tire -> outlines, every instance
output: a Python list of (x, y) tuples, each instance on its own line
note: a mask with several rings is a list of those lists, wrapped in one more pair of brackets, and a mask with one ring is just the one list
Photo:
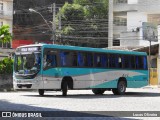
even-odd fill
[(62, 83), (62, 96), (67, 96), (68, 86), (67, 82), (65, 81), (63, 82)]
[(117, 88), (113, 89), (112, 90), (112, 91), (114, 95), (118, 95), (118, 93)]
[(116, 89), (112, 89), (112, 91), (114, 94), (115, 95), (124, 95), (126, 90), (126, 83), (123, 79), (122, 81), (119, 81)]
[(43, 96), (44, 94), (44, 90), (42, 89), (38, 89), (38, 92), (40, 96)]
[(94, 88), (93, 90), (92, 88), (92, 92), (96, 95), (102, 95), (105, 91), (105, 89), (98, 88)]

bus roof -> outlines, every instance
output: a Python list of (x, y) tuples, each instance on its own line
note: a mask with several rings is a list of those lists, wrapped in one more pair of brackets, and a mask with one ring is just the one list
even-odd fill
[(74, 46), (64, 45), (50, 44), (33, 44), (31, 45), (27, 45), (18, 47), (18, 48), (27, 47), (42, 46), (45, 48), (53, 48), (57, 49), (72, 50), (83, 51), (96, 52), (111, 53), (125, 54), (136, 55), (147, 55), (147, 53), (143, 52), (130, 51), (124, 50), (114, 50), (102, 48), (96, 48), (84, 47)]

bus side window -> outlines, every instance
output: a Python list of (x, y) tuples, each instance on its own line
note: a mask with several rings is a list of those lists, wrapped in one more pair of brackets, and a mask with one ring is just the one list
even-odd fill
[(143, 58), (143, 64), (144, 62), (143, 69), (147, 69), (147, 57), (145, 55)]
[(122, 56), (119, 56), (118, 59), (119, 68), (122, 68)]
[(44, 63), (44, 68), (51, 67), (56, 67), (57, 66), (56, 53), (53, 51), (50, 50), (48, 51), (44, 54), (44, 60), (43, 63), (44, 61), (43, 65)]
[(93, 57), (91, 53), (88, 53), (87, 56), (87, 66), (92, 67), (93, 65)]
[(72, 63), (71, 60), (72, 59), (70, 53), (71, 52), (63, 51), (61, 52), (60, 53), (60, 62), (61, 66), (66, 67), (67, 66), (71, 66)]
[(129, 62), (130, 60), (130, 65), (131, 69), (135, 69), (135, 56), (130, 56)]
[(64, 52), (60, 52), (60, 62), (61, 66), (65, 66), (66, 65), (65, 56)]
[(95, 67), (101, 67), (100, 55), (96, 54), (94, 54), (94, 61)]
[(80, 67), (84, 66), (83, 55), (81, 52), (78, 52), (78, 66), (82, 66)]
[(106, 68), (107, 66), (108, 68), (108, 62), (107, 55), (106, 54), (102, 54), (101, 57), (101, 66)]
[(109, 63), (110, 67), (109, 65), (110, 68), (115, 68), (116, 64), (115, 61), (116, 63), (115, 56), (116, 55), (110, 55), (109, 58)]
[(143, 63), (144, 61), (142, 56), (136, 56), (136, 69), (144, 69), (144, 64)]
[(78, 66), (83, 67), (88, 66), (87, 58), (87, 54), (86, 53), (78, 52)]
[(75, 52), (73, 53), (72, 54), (72, 66), (77, 66), (77, 53)]

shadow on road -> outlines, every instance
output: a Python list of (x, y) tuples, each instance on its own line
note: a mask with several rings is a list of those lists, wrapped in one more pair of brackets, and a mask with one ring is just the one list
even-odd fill
[(52, 95), (50, 94), (45, 93), (44, 96), (36, 95), (32, 95), (34, 94), (30, 95), (31, 94), (26, 95), (27, 94), (21, 96), (36, 97), (45, 97), (50, 98), (48, 97), (52, 98), (56, 97), (54, 98), (67, 98), (82, 99), (92, 99), (107, 98), (111, 98), (126, 97), (160, 97), (160, 93), (150, 92), (126, 92), (126, 93), (125, 95), (121, 95), (107, 94), (106, 93), (102, 95), (87, 94), (81, 93), (83, 94), (69, 94), (69, 92), (67, 96), (63, 96), (58, 94), (59, 95), (53, 93)]
[[(75, 119), (79, 118), (81, 120), (87, 118), (87, 120), (89, 120), (89, 118), (97, 120), (98, 119), (102, 120), (108, 118), (106, 119), (111, 118), (113, 120), (114, 118), (120, 120), (118, 119), (133, 120), (133, 119), (124, 118), (120, 118), (122, 115), (122, 113), (121, 112), (117, 112), (115, 113), (110, 111), (110, 112), (105, 111), (107, 112), (98, 111), (100, 112), (94, 111), (66, 111), (59, 109), (38, 107), (29, 105), (19, 104), (9, 102), (4, 100), (0, 100), (0, 116), (1, 116), (3, 111), (5, 111), (12, 112), (10, 113), (14, 116), (13, 112), (16, 113), (25, 113), (26, 111), (27, 115), (29, 113), (41, 113), (42, 117), (47, 117), (45, 118), (51, 117), (55, 117), (59, 119), (57, 120), (60, 120), (60, 118), (68, 118), (68, 120), (72, 119), (76, 118)], [(19, 119), (17, 118), (15, 118), (15, 120)], [(21, 120), (23, 118), (18, 118)], [(126, 115), (128, 114), (126, 113), (125, 113)], [(119, 116), (121, 116), (120, 117), (116, 117)]]

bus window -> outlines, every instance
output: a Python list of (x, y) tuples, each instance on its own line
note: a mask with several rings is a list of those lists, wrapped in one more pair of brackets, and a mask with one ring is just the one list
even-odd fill
[(135, 56), (130, 56), (129, 62), (130, 66), (131, 69), (135, 69)]
[(72, 61), (71, 63), (72, 57), (71, 56), (71, 52), (65, 51), (61, 51), (60, 54), (60, 60), (61, 66), (65, 67), (68, 66), (66, 67), (71, 66), (72, 66)]
[(119, 56), (118, 59), (118, 64), (119, 68), (122, 68), (122, 56)]
[(94, 57), (94, 61), (95, 67), (101, 67), (100, 55), (99, 54), (95, 54)]
[(82, 67), (87, 66), (87, 62), (88, 64), (87, 59), (87, 54), (86, 53), (78, 52), (78, 66)]
[(146, 71), (147, 67), (147, 57), (145, 56), (143, 57), (143, 61), (144, 65), (143, 63), (143, 69), (145, 69)]
[(94, 66), (93, 65), (93, 55), (90, 53), (88, 53), (87, 55), (87, 59), (86, 63), (87, 61), (87, 66), (90, 67)]
[[(144, 69), (144, 67), (146, 67), (146, 65), (144, 66), (144, 63), (143, 62), (145, 61), (146, 62), (146, 59), (143, 57), (142, 56), (136, 56), (136, 69)], [(146, 64), (146, 63), (145, 64)]]
[(111, 68), (113, 68), (118, 67), (116, 68), (120, 67), (118, 65), (118, 57), (119, 56), (115, 55), (111, 54), (113, 55), (109, 55), (109, 67)]
[(52, 51), (50, 50), (46, 52), (45, 51), (44, 58), (44, 62), (43, 60), (44, 64), (44, 68), (52, 67), (56, 67), (57, 65), (56, 55), (56, 51)]
[(102, 54), (101, 57), (101, 67), (106, 67), (104, 68), (108, 67), (108, 59), (106, 54)]
[(130, 67), (129, 60), (130, 62), (130, 56), (126, 55), (124, 55), (123, 58), (123, 68), (125, 69), (129, 69)]
[(77, 66), (77, 54), (78, 53), (74, 52), (72, 54), (72, 66)]

